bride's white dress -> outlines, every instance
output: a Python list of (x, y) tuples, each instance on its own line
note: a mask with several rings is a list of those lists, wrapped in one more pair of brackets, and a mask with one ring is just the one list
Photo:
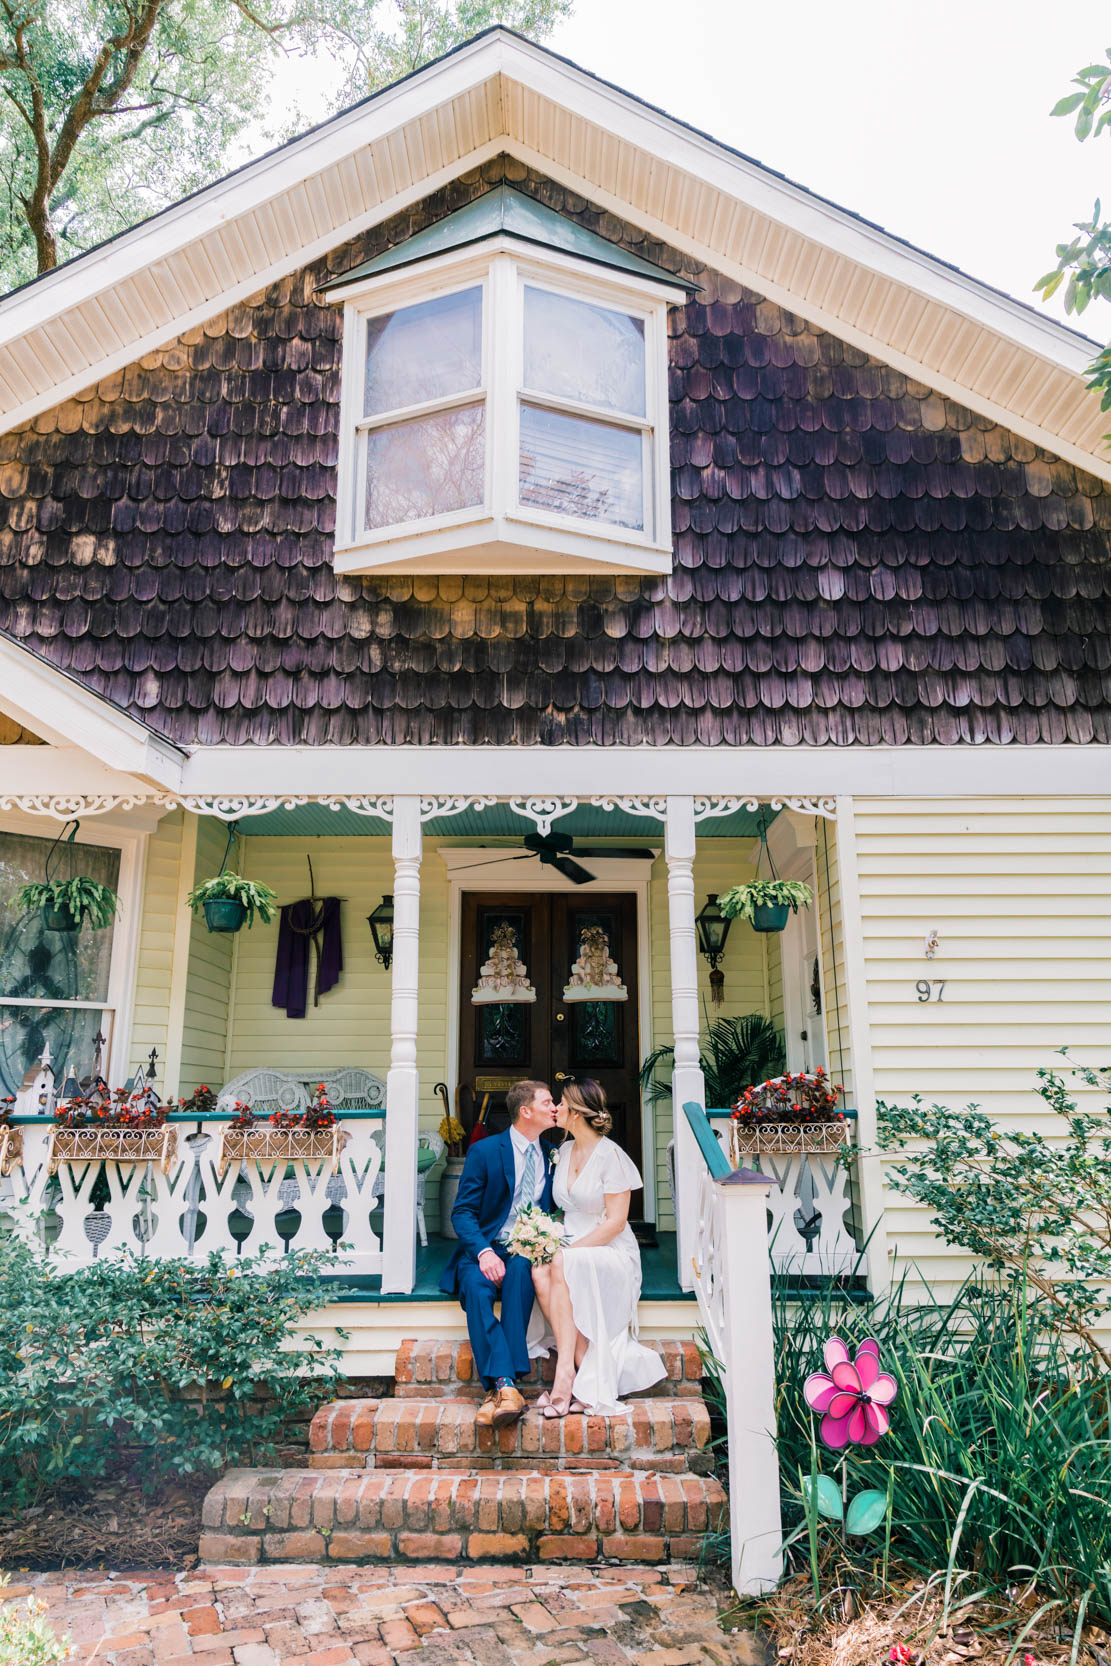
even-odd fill
[(662, 1379), (666, 1372), (659, 1354), (637, 1342), (637, 1316), (642, 1277), (639, 1246), (629, 1224), (606, 1246), (577, 1247), (575, 1242), (593, 1231), (605, 1217), (605, 1195), (640, 1189), (644, 1183), (634, 1163), (614, 1141), (604, 1137), (595, 1147), (572, 1185), (568, 1185), (569, 1163), (574, 1144), (568, 1140), (560, 1149), (553, 1184), (553, 1206), (563, 1210), (567, 1239), (563, 1251), (563, 1265), (577, 1327), (590, 1343), (573, 1385), (576, 1398), (599, 1413), (619, 1413), (618, 1397), (643, 1391)]

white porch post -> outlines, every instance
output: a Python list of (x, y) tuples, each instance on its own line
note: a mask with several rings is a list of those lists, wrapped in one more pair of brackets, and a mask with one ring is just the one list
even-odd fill
[(693, 863), (695, 852), (694, 797), (668, 797), (666, 801), (665, 853), (668, 875), (672, 1020), (675, 1053), (672, 1083), (672, 1102), (677, 1225), (678, 1279), (681, 1289), (693, 1288), (693, 1261), (697, 1236), (698, 1189), (702, 1160), (692, 1131), (682, 1108), (686, 1100), (705, 1105), (705, 1084), (699, 1061), (699, 1013)]
[(767, 1251), (767, 1198), (773, 1182), (741, 1170), (714, 1184), (720, 1192), (720, 1266), (725, 1302), (723, 1367), (727, 1398), (732, 1572), (734, 1586), (739, 1594), (757, 1594), (775, 1587), (782, 1575), (782, 1530), (779, 1463), (776, 1442), (775, 1375), (770, 1266)]
[(408, 1293), (415, 1284), (416, 1203), (419, 1084), (417, 1064), (418, 996), (418, 933), (422, 839), (419, 795), (395, 797), (392, 830), (394, 893), (390, 1064), (386, 1085), (386, 1121), (382, 1293)]

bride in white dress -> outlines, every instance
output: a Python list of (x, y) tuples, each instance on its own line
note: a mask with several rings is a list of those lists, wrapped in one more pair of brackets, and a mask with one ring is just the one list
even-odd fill
[(532, 1268), (536, 1297), (557, 1344), (557, 1363), (553, 1390), (539, 1401), (544, 1417), (563, 1417), (571, 1409), (613, 1414), (621, 1410), (618, 1397), (646, 1390), (666, 1375), (660, 1356), (637, 1342), (637, 1314), (641, 1283), (640, 1251), (627, 1219), (632, 1191), (644, 1185), (630, 1157), (607, 1136), (611, 1125), (603, 1091), (596, 1082), (566, 1083), (555, 1120), (571, 1136), (559, 1149), (553, 1186), (553, 1206), (563, 1210), (567, 1242), (551, 1264)]

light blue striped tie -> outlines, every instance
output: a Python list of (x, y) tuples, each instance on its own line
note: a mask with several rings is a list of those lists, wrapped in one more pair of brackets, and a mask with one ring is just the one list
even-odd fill
[(521, 1184), (516, 1203), (517, 1212), (527, 1205), (535, 1202), (536, 1152), (536, 1142), (530, 1142), (525, 1156)]

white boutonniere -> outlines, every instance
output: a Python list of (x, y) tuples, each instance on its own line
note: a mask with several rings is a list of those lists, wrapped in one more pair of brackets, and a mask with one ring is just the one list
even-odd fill
[(548, 1149), (548, 1159), (549, 1165), (553, 1170), (558, 1164), (561, 1147), (550, 1146)]

